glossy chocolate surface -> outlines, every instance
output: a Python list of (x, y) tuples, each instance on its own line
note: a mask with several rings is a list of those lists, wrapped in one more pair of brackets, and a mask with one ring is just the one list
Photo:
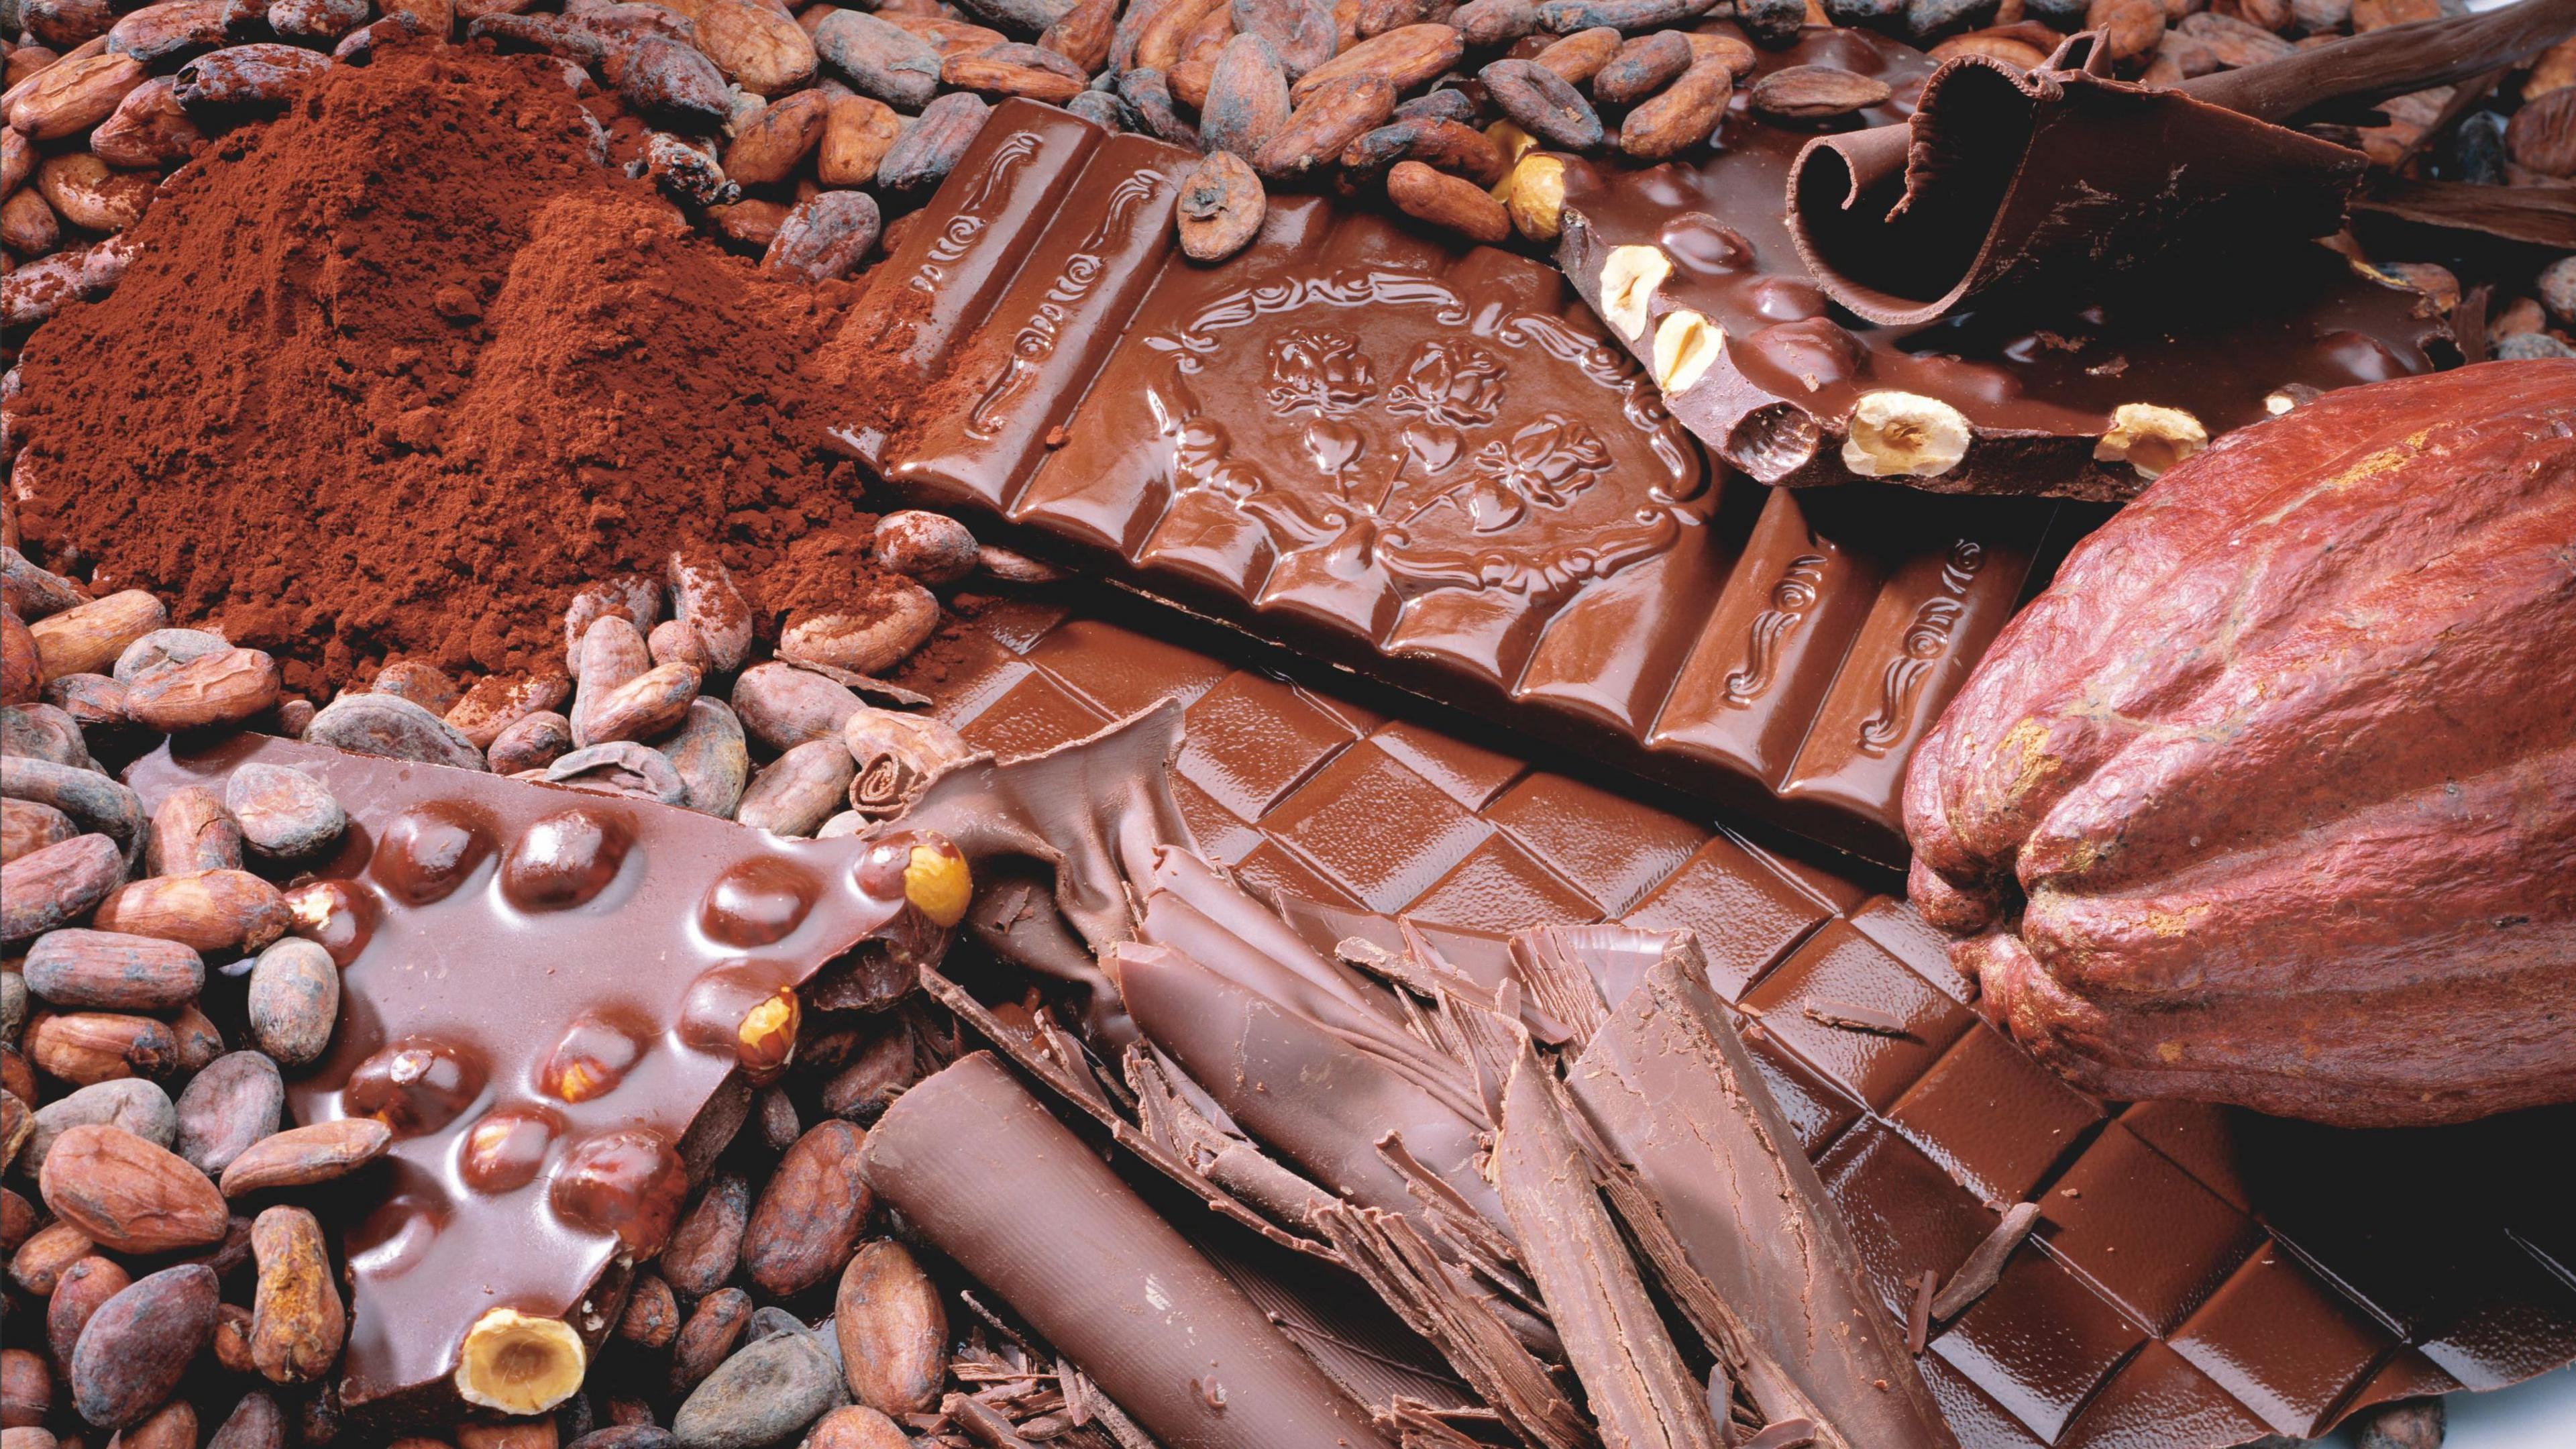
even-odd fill
[[(1847, 479), (1840, 446), (1852, 404), (1868, 391), (1891, 390), (1938, 398), (1967, 415), (1978, 435), (1963, 461), (1943, 474), (1909, 480), (1923, 489), (2121, 498), (2145, 483), (2126, 463), (2096, 463), (2091, 450), (2119, 405), (2138, 403), (2189, 411), (2211, 435), (2267, 417), (2265, 397), (2293, 384), (2322, 390), (2430, 370), (2447, 325), (2421, 294), (2366, 277), (2339, 255), (2313, 243), (2242, 247), (2172, 283), (2136, 291), (1970, 305), (1928, 322), (1879, 327), (1832, 306), (1802, 260), (1788, 229), (1786, 193), (1793, 162), (1818, 130), (1765, 121), (1750, 110), (1742, 86), (1708, 156), (1645, 167), (1570, 161), (1560, 264), (1587, 301), (1599, 306), (1601, 269), (1615, 247), (1660, 246), (1673, 268), (1648, 302), (1646, 326), (1623, 343), (1650, 362), (1657, 325), (1676, 307), (1697, 311), (1726, 332), (1725, 352), (1696, 383), (1665, 400), (1672, 413), (1724, 459), (1767, 483), (1816, 484)], [(1863, 30), (1812, 28), (1787, 50), (1757, 50), (1756, 74), (1795, 64), (1829, 65), (1886, 81), (1892, 98), (1843, 122), (1854, 129), (1905, 122), (1934, 65), (1916, 51)]]
[[(1245, 884), (1281, 896), (1287, 924), (1319, 955), (1354, 935), (1398, 951), (1417, 941), (1488, 987), (1514, 972), (1511, 927), (1615, 921), (1646, 930), (1692, 929), (1787, 1132), (1815, 1163), (1882, 1310), (1901, 1323), (1923, 1273), (1956, 1274), (2013, 1202), (2040, 1202), (2043, 1219), (1988, 1292), (1931, 1331), (1920, 1372), (1960, 1442), (1971, 1449), (2220, 1449), (2271, 1433), (2311, 1437), (2365, 1403), (2502, 1384), (2576, 1360), (2576, 1254), (2553, 1148), (2576, 1130), (2565, 1109), (2438, 1131), (2350, 1134), (2193, 1104), (2105, 1104), (2073, 1091), (1969, 1011), (1938, 936), (1899, 900), (1741, 838), (1417, 725), (1039, 601), (969, 602), (971, 626), (920, 655), (901, 676), (976, 745), (1027, 752), (1085, 737), (1165, 696), (1187, 709), (1171, 787), (1201, 849)], [(1647, 966), (1641, 952), (1587, 952), (1607, 1000), (1620, 1000)]]
[(1711, 470), (1645, 379), (1547, 266), (1488, 247), (1462, 251), (1316, 197), (1279, 197), (1254, 245), (1225, 264), (1202, 268), (1171, 252), (1170, 193), (1186, 154), (1028, 102), (1004, 105), (881, 274), (895, 330), (879, 366), (919, 365), (930, 379), (904, 416), (853, 417), (844, 440), (904, 496), (1019, 526), (1019, 542), (1095, 567), (1187, 608), (1888, 860), (1899, 859), (1896, 798), (1907, 756), (2022, 592), (2053, 516), (2047, 504), (1928, 511), (1906, 490), (1876, 487), (1813, 501), (1773, 496)]
[(437, 1387), (454, 1371), (459, 1343), (477, 1317), (495, 1306), (566, 1319), (592, 1340), (616, 1308), (593, 1285), (613, 1262), (657, 1252), (688, 1189), (682, 1147), (701, 1110), (748, 1053), (736, 1040), (744, 1014), (864, 940), (924, 930), (899, 891), (870, 893), (860, 879), (875, 852), (905, 846), (855, 840), (787, 841), (677, 808), (247, 735), (191, 751), (156, 751), (129, 772), (147, 810), (181, 786), (220, 783), (249, 760), (301, 768), (328, 788), (350, 816), (346, 844), (316, 873), (369, 927), (345, 954), (343, 1015), (325, 1058), (288, 1090), (297, 1124), (370, 1114), (394, 1127), (397, 1140), (365, 1191), (373, 1209), (345, 1235), (353, 1303), (341, 1401), (354, 1411)]

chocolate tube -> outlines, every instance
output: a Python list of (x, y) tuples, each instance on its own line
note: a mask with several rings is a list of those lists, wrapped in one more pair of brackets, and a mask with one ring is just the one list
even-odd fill
[(1839, 1449), (1906, 1449), (1957, 1444), (1905, 1348), (1906, 1334), (1871, 1290), (1844, 1222), (1693, 960), (1697, 952), (1669, 954), (1627, 995), (1569, 1073), (1567, 1085), (1604, 1145), (1643, 1185), (1687, 1259), (1737, 1324), (1745, 1384), (1770, 1419), (1814, 1418), (1819, 1441)]
[(1177, 1449), (1272, 1449), (1284, 1445), (1388, 1449), (1364, 1411), (1339, 1393), (1239, 1290), (1110, 1170), (1090, 1147), (1046, 1111), (990, 1054), (978, 1052), (922, 1081), (898, 1099), (868, 1136), (859, 1165), (868, 1185), (962, 1268), (996, 1293), (1162, 1443)]
[[(364, 1213), (344, 1237), (352, 1306), (340, 1401), (373, 1421), (452, 1414), (470, 1376), (458, 1373), (468, 1334), (497, 1310), (568, 1322), (592, 1346), (618, 1314), (618, 1279), (601, 1275), (659, 1250), (709, 1145), (690, 1134), (725, 1086), (781, 1068), (797, 1036), (794, 988), (825, 962), (873, 939), (914, 960), (935, 959), (946, 936), (904, 903), (904, 878), (919, 832), (891, 831), (878, 840), (789, 841), (686, 810), (248, 734), (208, 744), (177, 740), (134, 765), (128, 778), (148, 810), (188, 784), (215, 787), (246, 762), (291, 766), (323, 784), (349, 815), (339, 851), (290, 894), (299, 932), (323, 943), (343, 968), (343, 1013), (326, 1056), (288, 1089), (296, 1123), (370, 1115), (395, 1129), (386, 1164), (356, 1188)], [(551, 1353), (569, 1367), (553, 1397), (579, 1387), (581, 1350), (550, 1328), (521, 1326), (536, 1361)], [(524, 1414), (541, 1405), (473, 1400)]]

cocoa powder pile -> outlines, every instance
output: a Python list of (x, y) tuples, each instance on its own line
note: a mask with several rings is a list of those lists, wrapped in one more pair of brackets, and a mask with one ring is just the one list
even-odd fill
[(556, 66), (537, 58), (421, 46), (389, 49), (371, 65), (335, 67), (281, 120), (235, 133), (180, 172), (134, 235), (141, 251), (112, 297), (67, 308), (30, 340), (14, 409), (28, 440), (14, 487), (33, 549), (105, 587), (147, 587), (170, 597), (176, 622), (212, 619), (235, 641), (277, 653), (291, 689), (325, 694), (397, 655), (468, 673), (558, 666), (564, 598), (573, 586), (629, 569), (657, 575), (674, 546), (705, 546), (746, 579), (777, 563), (784, 544), (816, 529), (866, 530), (853, 471), (819, 453), (829, 394), (806, 365), (858, 293), (851, 284), (781, 279), (691, 233), (673, 205), (595, 160), (598, 131)]

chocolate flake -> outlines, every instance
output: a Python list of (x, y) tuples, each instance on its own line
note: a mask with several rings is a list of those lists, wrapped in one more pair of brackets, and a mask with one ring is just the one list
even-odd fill
[(1902, 1020), (1887, 1013), (1861, 1005), (1828, 1001), (1805, 1004), (1800, 1010), (1804, 1016), (1820, 1025), (1862, 1033), (1914, 1040), (1914, 1035)]
[(2022, 1202), (2006, 1210), (1995, 1228), (1972, 1252), (1928, 1307), (1933, 1319), (1946, 1323), (1968, 1308), (1995, 1285), (2008, 1258), (2040, 1220), (2040, 1205), (2034, 1202)]
[(1925, 1270), (1917, 1279), (1909, 1307), (1906, 1344), (1909, 1355), (1920, 1356), (1928, 1346), (1932, 1303), (1938, 1284), (1939, 1276), (1936, 1270)]

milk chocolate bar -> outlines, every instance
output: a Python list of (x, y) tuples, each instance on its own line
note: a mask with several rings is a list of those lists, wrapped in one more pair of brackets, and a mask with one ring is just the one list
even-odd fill
[[(798, 1031), (795, 987), (825, 963), (862, 946), (916, 962), (936, 959), (947, 933), (905, 902), (914, 849), (949, 850), (931, 837), (895, 832), (875, 840), (789, 841), (678, 808), (242, 734), (208, 745), (177, 740), (136, 764), (129, 778), (148, 810), (185, 785), (213, 784), (250, 761), (300, 769), (330, 790), (351, 819), (344, 846), (297, 891), (299, 931), (323, 942), (343, 967), (344, 1011), (327, 1054), (288, 1091), (296, 1123), (371, 1116), (395, 1128), (395, 1140), (345, 1241), (352, 1311), (340, 1400), (350, 1410), (392, 1415), (452, 1404), (468, 1332), (499, 1310), (566, 1322), (593, 1346), (618, 1312), (618, 1270), (659, 1250), (682, 1204), (699, 1152), (721, 1147), (747, 1098), (739, 1082), (782, 1068)], [(541, 1348), (577, 1353), (553, 1330), (532, 1329)], [(742, 1097), (729, 1117), (709, 1106), (732, 1090)]]
[[(1908, 217), (1906, 225), (1968, 235), (1970, 244), (1878, 235), (1843, 269), (1892, 299), (1872, 312), (1911, 320), (1880, 326), (1834, 309), (1792, 237), (1785, 200), (1793, 168), (1818, 131), (1764, 118), (1740, 88), (1707, 156), (1642, 168), (1569, 160), (1559, 264), (1624, 345), (1659, 372), (1667, 408), (1721, 458), (1767, 484), (1804, 485), (1886, 476), (1926, 490), (2125, 498), (2188, 450), (2318, 391), (2430, 370), (2449, 335), (2442, 312), (2423, 294), (2380, 278), (2316, 243), (2248, 240), (2169, 285), (2117, 293), (2059, 293), (1935, 308), (1949, 284), (1895, 275), (1984, 240), (1995, 206), (1983, 193)], [(1901, 135), (1934, 65), (1917, 51), (1862, 30), (1809, 28), (1787, 49), (1756, 51), (1756, 77), (1790, 65), (1829, 65), (1886, 82), (1892, 98), (1842, 123), (1858, 128), (1821, 148), (1820, 166), (1874, 134)], [(1808, 181), (1805, 221), (1857, 233), (1868, 210), (1842, 211), (1849, 189)], [(2109, 204), (2088, 211), (2083, 225), (2098, 233), (2125, 211)], [(1863, 184), (1904, 158), (1882, 147)], [(1952, 257), (1954, 271), (1974, 277), (1975, 260)], [(2065, 245), (2099, 250), (2089, 231)]]
[[(2077, 1094), (1974, 1014), (1937, 938), (1906, 905), (1843, 873), (1404, 720), (1038, 599), (969, 601), (972, 621), (919, 656), (900, 676), (975, 744), (1016, 754), (1083, 738), (1165, 697), (1183, 702), (1186, 739), (1170, 775), (1179, 810), (1204, 853), (1279, 906), (1282, 921), (1322, 957), (1355, 936), (1393, 954), (1422, 945), (1490, 991), (1516, 969), (1507, 926), (1553, 923), (1601, 933), (1579, 956), (1609, 1002), (1626, 1003), (1661, 956), (1652, 933), (1690, 928), (1706, 953), (1706, 975), (1796, 1145), (1814, 1163), (1883, 1314), (1902, 1322), (1926, 1272), (1961, 1277), (2013, 1205), (2039, 1204), (2040, 1222), (1980, 1295), (1927, 1324), (1920, 1373), (1960, 1443), (1973, 1449), (2221, 1449), (2272, 1434), (2312, 1438), (2361, 1407), (2399, 1397), (2505, 1385), (2576, 1358), (2576, 1252), (2548, 1151), (2576, 1130), (2567, 1108), (2442, 1131), (2350, 1134), (2184, 1102), (2122, 1106)], [(1589, 1039), (1597, 1063), (1611, 1038), (1595, 1023)]]
[(1714, 470), (1549, 267), (1492, 248), (1461, 252), (1319, 197), (1278, 197), (1256, 243), (1226, 264), (1202, 268), (1171, 251), (1171, 192), (1189, 154), (1025, 101), (1002, 106), (896, 252), (843, 346), (859, 376), (927, 378), (918, 389), (881, 385), (842, 436), (901, 496), (1021, 526), (1014, 538), (1262, 636), (1889, 860), (1898, 859), (1896, 796), (1908, 752), (2024, 591), (2053, 515), (2046, 505), (1989, 504), (1930, 513), (1901, 489), (1810, 499), (1771, 496)]

